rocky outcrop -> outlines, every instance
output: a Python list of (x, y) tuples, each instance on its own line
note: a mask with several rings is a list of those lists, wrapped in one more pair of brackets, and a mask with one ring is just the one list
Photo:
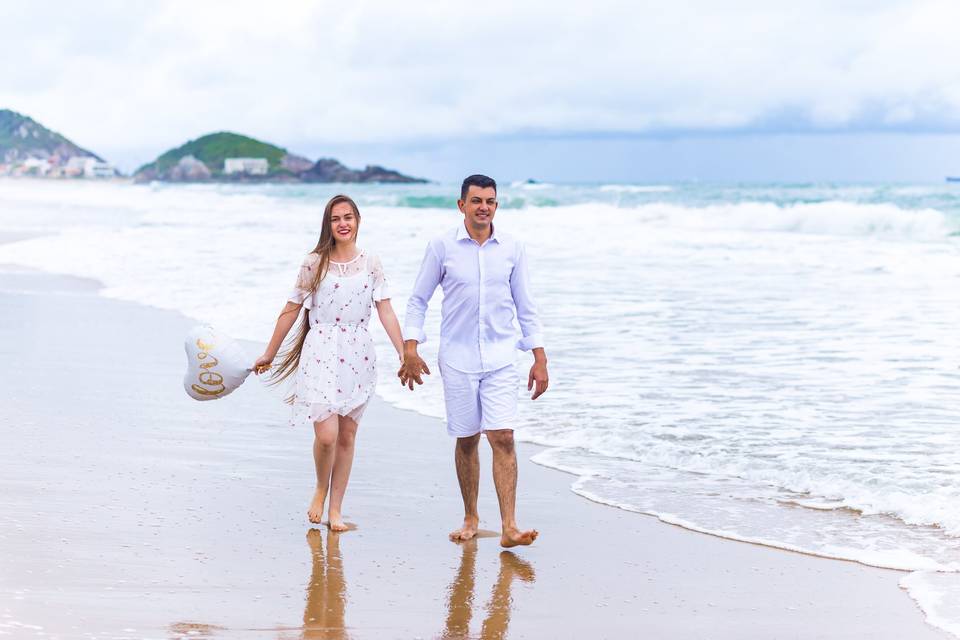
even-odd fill
[(154, 166), (143, 168), (135, 174), (135, 182), (163, 181), (180, 182), (194, 182), (209, 181), (213, 175), (206, 165), (190, 154), (182, 157), (173, 165), (161, 172)]
[(213, 174), (205, 164), (190, 154), (181, 158), (169, 171), (169, 179), (173, 181), (202, 181), (209, 180)]
[(425, 179), (407, 176), (395, 171), (376, 165), (367, 165), (364, 170), (360, 172), (360, 177), (359, 182), (398, 183), (427, 183)]
[(312, 161), (304, 157), (288, 153), (281, 159), (281, 168), (295, 175), (297, 175), (310, 170), (315, 165)]
[(389, 183), (425, 183), (424, 179), (407, 176), (398, 172), (375, 165), (368, 165), (362, 170), (350, 169), (335, 159), (329, 158), (321, 158), (307, 171), (300, 175), (300, 179), (306, 182), (312, 182), (331, 183), (335, 182), (346, 183), (372, 183), (376, 182)]

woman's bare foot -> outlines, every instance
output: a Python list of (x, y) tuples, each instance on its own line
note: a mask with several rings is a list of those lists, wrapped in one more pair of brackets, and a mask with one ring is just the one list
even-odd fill
[(468, 516), (464, 518), (463, 526), (449, 534), (450, 541), (461, 542), (473, 539), (476, 536), (479, 522), (478, 517), (470, 517)]
[(521, 531), (515, 527), (508, 529), (504, 529), (501, 538), (501, 546), (507, 548), (522, 545), (530, 545), (536, 540), (539, 534), (537, 530)]
[(326, 492), (317, 487), (314, 495), (308, 510), (308, 518), (311, 523), (316, 524), (321, 524), (323, 510), (326, 497)]
[(332, 510), (329, 514), (329, 518), (328, 525), (331, 531), (338, 532), (343, 532), (349, 529), (348, 525), (343, 522), (341, 514)]

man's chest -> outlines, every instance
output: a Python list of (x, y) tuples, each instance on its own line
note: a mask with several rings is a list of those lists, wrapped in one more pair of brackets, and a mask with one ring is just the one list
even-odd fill
[(442, 263), (442, 272), (441, 285), (445, 291), (468, 288), (493, 287), (508, 287), (515, 266), (513, 256), (499, 247), (467, 247), (458, 247), (456, 251), (448, 251)]

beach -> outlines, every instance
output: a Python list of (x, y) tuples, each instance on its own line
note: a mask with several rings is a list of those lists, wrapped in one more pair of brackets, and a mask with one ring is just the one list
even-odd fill
[[(950, 16), (960, 17), (960, 3), (895, 1), (852, 6), (742, 3), (489, 4), (474, 12), (436, 3), (188, 3), (162, 0), (152, 3), (12, 3), (0, 12), (7, 58), (0, 113), (0, 396), (0, 638), (878, 638), (960, 638), (960, 77)], [(503, 550), (490, 442), (481, 442), (481, 535), (461, 546), (447, 537), (463, 525), (454, 423), (478, 409), (480, 423), (512, 429), (520, 481), (514, 515), (513, 456), (495, 455), (507, 522), (536, 544)], [(341, 435), (330, 471), (331, 425), (313, 426), (331, 402), (363, 415), (353, 466), (354, 422)], [(413, 339), (432, 374), (414, 392), (398, 382), (423, 363), (396, 351)], [(313, 324), (301, 363), (281, 362), (300, 350), (296, 312)], [(311, 500), (325, 495), (335, 504), (328, 532)], [(297, 374), (278, 387), (249, 371), (268, 367), (275, 374)], [(246, 378), (235, 394), (206, 403), (218, 391)], [(291, 421), (293, 387), (305, 413)], [(331, 256), (338, 282), (320, 274)]]
[[(897, 583), (905, 573), (773, 549), (692, 532), (646, 516), (590, 502), (569, 491), (574, 477), (529, 462), (541, 448), (521, 443), (518, 510), (520, 526), (537, 528), (542, 535), (532, 547), (503, 552), (493, 534), (461, 546), (446, 540), (462, 514), (452, 461), (452, 446), (441, 421), (373, 401), (361, 425), (344, 517), (357, 528), (339, 535), (311, 528), (304, 513), (314, 484), (309, 433), (289, 428), (281, 393), (251, 378), (229, 398), (198, 404), (183, 393), (183, 335), (196, 322), (178, 313), (101, 297), (94, 281), (5, 266), (0, 277), (0, 349), (7, 365), (0, 374), (5, 400), (0, 407), (4, 427), (0, 458), (0, 633), (15, 638), (436, 638), (440, 637), (525, 638), (948, 638), (924, 622), (922, 613)], [(482, 446), (481, 528), (497, 530), (497, 508), (486, 445)]]

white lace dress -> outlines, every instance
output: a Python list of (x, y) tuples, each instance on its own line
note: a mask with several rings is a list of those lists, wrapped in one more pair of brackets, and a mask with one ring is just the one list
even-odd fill
[(368, 329), (373, 302), (390, 298), (380, 259), (360, 251), (354, 260), (344, 263), (330, 262), (327, 272), (316, 291), (311, 290), (319, 259), (316, 253), (306, 255), (289, 301), (304, 305), (310, 326), (302, 351), (296, 379), (292, 424), (310, 426), (335, 414), (348, 416), (358, 423), (375, 388), (377, 376), (374, 343)]

